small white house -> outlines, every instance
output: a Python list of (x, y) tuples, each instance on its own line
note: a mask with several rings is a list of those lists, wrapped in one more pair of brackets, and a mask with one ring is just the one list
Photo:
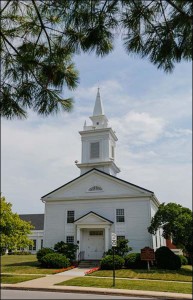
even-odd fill
[[(32, 223), (30, 224), (34, 226), (34, 228), (35, 229), (31, 230), (31, 234), (28, 235), (29, 239), (33, 241), (33, 245), (28, 248), (23, 250), (29, 251), (33, 254), (34, 254), (43, 247), (43, 243), (44, 227), (44, 214), (20, 214), (19, 216), (22, 220)], [(22, 250), (24, 249), (19, 249)]]
[(159, 205), (159, 201), (152, 191), (146, 189), (116, 177), (120, 170), (116, 164), (115, 157), (117, 137), (114, 131), (108, 125), (107, 117), (105, 116), (100, 95), (98, 90), (95, 104), (93, 114), (90, 118), (92, 122), (91, 126), (87, 126), (85, 121), (83, 130), (79, 132), (81, 136), (82, 146), (82, 157), (80, 163), (76, 162), (76, 166), (80, 169), (80, 176), (49, 193), (43, 196), (41, 199), (45, 205), (44, 234), (44, 247), (53, 247), (55, 243), (62, 241), (76, 243), (80, 246), (76, 258), (94, 260), (101, 259), (104, 252), (111, 248), (111, 233), (116, 233), (118, 238), (124, 237), (129, 240), (129, 246), (133, 247), (133, 252), (140, 252), (140, 249), (146, 246), (156, 249), (162, 245), (166, 245), (165, 241), (161, 235), (159, 230), (156, 237), (149, 234), (147, 228)]

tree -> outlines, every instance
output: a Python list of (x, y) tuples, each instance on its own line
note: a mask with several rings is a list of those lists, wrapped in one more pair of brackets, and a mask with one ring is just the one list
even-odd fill
[(184, 249), (188, 253), (192, 252), (192, 236), (193, 232), (192, 214), (191, 210), (180, 205), (175, 203), (167, 203), (169, 204), (162, 203), (159, 207), (156, 213), (152, 219), (151, 224), (148, 228), (149, 233), (155, 234), (159, 227), (163, 227), (163, 234), (162, 234), (165, 239), (169, 239), (172, 238), (174, 244), (180, 248)]
[(27, 117), (27, 110), (31, 109), (44, 116), (58, 112), (61, 108), (65, 111), (70, 111), (72, 107), (72, 99), (62, 97), (62, 88), (75, 89), (78, 83), (78, 73), (72, 61), (74, 54), (94, 51), (97, 56), (104, 56), (112, 51), (114, 39), (120, 34), (125, 48), (129, 54), (135, 53), (143, 57), (148, 57), (151, 62), (167, 72), (172, 71), (175, 63), (184, 60), (192, 60), (192, 35), (191, 31), (192, 21), (192, 3), (187, 0), (160, 0), (156, 1), (144, 0), (51, 0), (44, 1), (32, 0), (15, 1), (8, 0), (3, 2), (1, 10), (1, 30), (0, 34), (1, 40), (0, 49), (2, 61), (1, 106), (1, 115), (10, 119), (15, 117), (22, 118)]
[(106, 255), (112, 255), (113, 253), (113, 248), (114, 248), (114, 254), (119, 256), (124, 257), (127, 253), (128, 255), (128, 252), (132, 251), (132, 247), (129, 247), (128, 242), (129, 244), (129, 240), (124, 238), (121, 238), (117, 240), (117, 245), (116, 247), (111, 247), (105, 254)]
[(12, 212), (12, 207), (11, 203), (7, 203), (5, 197), (1, 197), (1, 210), (0, 215), (1, 219), (0, 228), (1, 235), (0, 244), (0, 253), (3, 253), (5, 249), (11, 250), (15, 250), (19, 247), (25, 248), (26, 247), (30, 245), (32, 245), (32, 241), (29, 239), (27, 235), (31, 233), (31, 229), (33, 229), (33, 226), (28, 222), (21, 220), (17, 214)]

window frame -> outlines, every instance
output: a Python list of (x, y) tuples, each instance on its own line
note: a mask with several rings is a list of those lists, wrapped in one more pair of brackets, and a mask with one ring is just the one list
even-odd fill
[(125, 221), (125, 210), (123, 209), (116, 209), (116, 222), (119, 223), (124, 223)]
[(126, 235), (117, 235), (117, 241), (122, 239), (126, 239), (125, 236)]
[[(75, 211), (73, 210), (67, 210), (67, 224), (71, 224), (74, 223), (75, 217)], [(69, 214), (73, 212), (73, 215), (69, 215)]]
[[(66, 243), (73, 244), (74, 244), (74, 240), (75, 240), (73, 235), (70, 235), (66, 236)], [(68, 241), (68, 239), (70, 239), (71, 237), (73, 241)]]

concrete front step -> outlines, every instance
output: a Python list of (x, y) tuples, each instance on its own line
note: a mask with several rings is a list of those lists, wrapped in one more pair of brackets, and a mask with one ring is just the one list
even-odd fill
[(80, 262), (78, 266), (80, 268), (87, 268), (98, 267), (100, 264), (100, 260), (84, 260), (80, 261)]

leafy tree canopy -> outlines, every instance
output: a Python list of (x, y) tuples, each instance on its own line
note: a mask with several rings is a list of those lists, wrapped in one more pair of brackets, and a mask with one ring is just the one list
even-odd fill
[(172, 71), (175, 63), (184, 60), (190, 60), (192, 56), (192, 35), (191, 31), (192, 21), (192, 5), (190, 1), (172, 0), (81, 0), (48, 0), (44, 1), (32, 0), (9, 0), (1, 2), (1, 16), (0, 49), (2, 61), (1, 104), (1, 115), (9, 119), (16, 118), (26, 118), (27, 110), (31, 109), (41, 115), (47, 116), (52, 113), (57, 113), (60, 109), (71, 111), (73, 101), (69, 98), (62, 97), (62, 88), (75, 89), (78, 83), (78, 73), (72, 60), (75, 53), (94, 51), (97, 56), (104, 56), (112, 51), (114, 39), (119, 35), (128, 54), (139, 54), (142, 58), (146, 57), (159, 68), (163, 68), (167, 72)]
[(32, 243), (31, 239), (30, 241), (27, 235), (31, 233), (31, 229), (33, 229), (33, 226), (28, 222), (21, 220), (19, 216), (15, 213), (12, 212), (12, 207), (11, 203), (7, 203), (5, 198), (1, 196), (1, 204), (0, 219), (1, 217), (0, 230), (1, 235), (0, 244), (0, 252), (3, 252), (3, 249), (15, 250), (19, 247), (23, 247), (24, 248), (32, 244)]
[(163, 237), (167, 239), (172, 238), (174, 244), (180, 248), (184, 249), (188, 252), (192, 252), (192, 236), (193, 230), (192, 232), (193, 227), (192, 218), (192, 212), (191, 210), (180, 205), (175, 203), (170, 203), (166, 204), (164, 203), (159, 206), (158, 210), (154, 216), (151, 221), (151, 225), (148, 227), (148, 231), (152, 234), (156, 234), (157, 229), (162, 226), (163, 230)]

